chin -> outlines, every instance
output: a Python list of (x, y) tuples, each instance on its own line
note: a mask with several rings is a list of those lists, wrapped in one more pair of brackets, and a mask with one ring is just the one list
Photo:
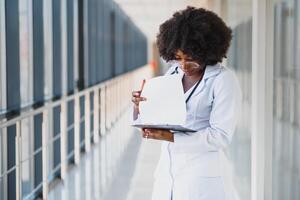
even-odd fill
[(184, 71), (184, 74), (187, 76), (191, 76), (195, 74), (195, 72), (191, 71)]

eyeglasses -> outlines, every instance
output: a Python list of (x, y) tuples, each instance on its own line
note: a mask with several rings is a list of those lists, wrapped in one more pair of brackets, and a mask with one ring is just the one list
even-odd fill
[[(184, 63), (184, 68), (197, 69), (201, 68), (199, 67), (201, 66), (197, 63), (192, 61), (187, 61), (185, 62)], [(181, 68), (183, 68), (183, 64), (179, 61), (175, 60), (171, 60), (173, 61), (170, 61), (170, 63), (178, 66)]]

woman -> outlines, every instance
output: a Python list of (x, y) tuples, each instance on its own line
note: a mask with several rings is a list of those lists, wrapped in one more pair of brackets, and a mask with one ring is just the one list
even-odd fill
[[(174, 64), (165, 75), (182, 74), (182, 82), (185, 94), (187, 113), (185, 126), (198, 131), (194, 133), (178, 133), (172, 134), (169, 130), (147, 129), (143, 130), (143, 138), (163, 140), (161, 155), (155, 174), (154, 190), (152, 196), (152, 200), (221, 200), (230, 199), (230, 191), (225, 190), (222, 173), (222, 165), (219, 154), (222, 149), (229, 145), (236, 126), (241, 99), (241, 94), (238, 82), (233, 72), (219, 64), (226, 55), (232, 36), (231, 30), (215, 13), (201, 8), (187, 7), (186, 9), (175, 13), (172, 17), (161, 25), (157, 39), (159, 52), (163, 59)], [(134, 91), (132, 99), (134, 106), (134, 120), (138, 119), (139, 109), (138, 111), (139, 102), (147, 99), (140, 96), (141, 91)]]

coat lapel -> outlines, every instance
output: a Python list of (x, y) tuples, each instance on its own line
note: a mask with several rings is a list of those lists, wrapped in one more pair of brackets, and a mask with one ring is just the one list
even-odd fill
[(211, 66), (209, 65), (206, 67), (204, 75), (198, 87), (195, 91), (193, 95), (193, 96), (199, 94), (205, 87), (206, 83), (208, 79), (217, 75), (220, 73), (222, 66), (219, 64), (218, 64)]

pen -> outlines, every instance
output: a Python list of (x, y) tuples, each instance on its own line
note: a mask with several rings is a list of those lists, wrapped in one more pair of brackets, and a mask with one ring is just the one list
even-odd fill
[(146, 81), (147, 80), (143, 79), (140, 91), (142, 91)]

